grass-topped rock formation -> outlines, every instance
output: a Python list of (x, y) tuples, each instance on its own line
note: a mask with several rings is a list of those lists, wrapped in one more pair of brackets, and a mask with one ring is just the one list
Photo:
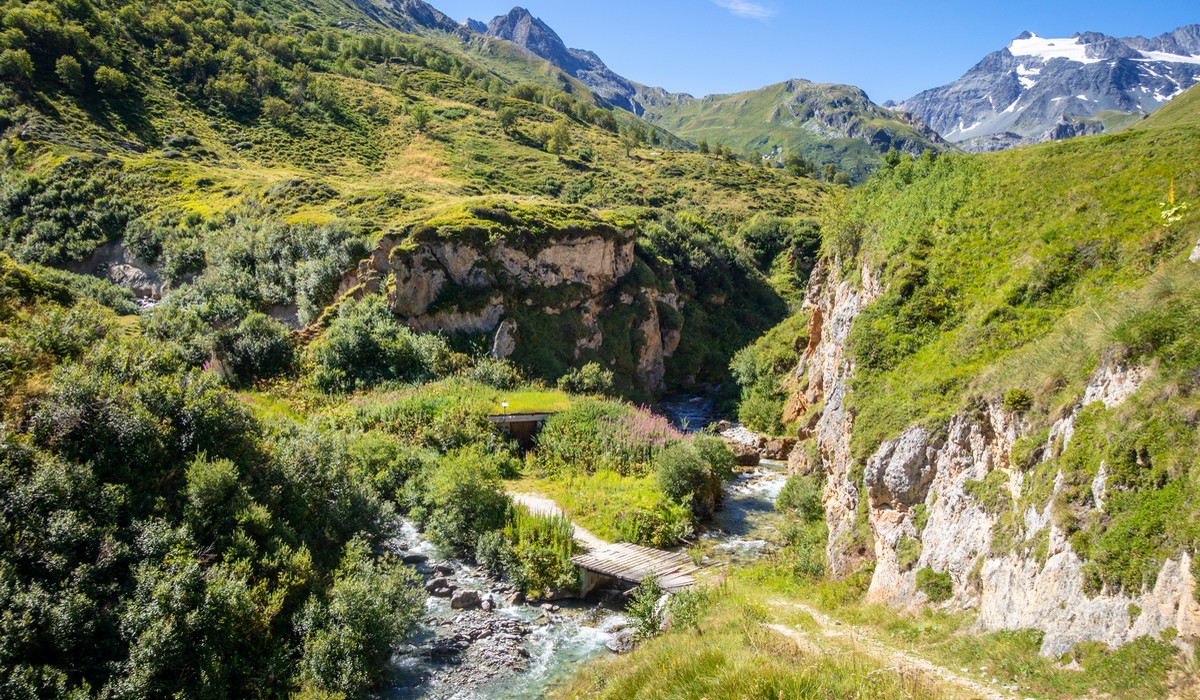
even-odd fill
[(809, 287), (807, 340), (787, 384), (794, 387), (785, 413), (808, 439), (796, 448), (802, 463), (815, 454), (824, 474), (829, 567), (843, 577), (872, 561), (870, 599), (903, 606), (942, 602), (977, 609), (984, 629), (1040, 629), (1043, 653), (1060, 654), (1083, 641), (1119, 645), (1169, 629), (1190, 635), (1200, 631), (1194, 569), (1196, 416), (1196, 262), (1188, 258), (1200, 233), (1188, 210), (1198, 191), (1191, 157), (1200, 146), (1194, 89), (1157, 115), (1125, 133), (987, 155), (910, 158), (884, 170), (850, 196), (837, 219), (825, 225), (825, 259)]

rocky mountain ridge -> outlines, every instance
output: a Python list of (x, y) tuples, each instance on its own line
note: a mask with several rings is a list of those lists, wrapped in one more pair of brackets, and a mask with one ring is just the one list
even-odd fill
[[(815, 83), (799, 79), (731, 95), (712, 95), (701, 98), (641, 84), (614, 73), (594, 52), (568, 47), (553, 29), (524, 8), (518, 7), (486, 24), (469, 18), (463, 25), (466, 29), (514, 43), (530, 54), (542, 58), (577, 79), (613, 105), (637, 115), (686, 139), (705, 139), (740, 151), (753, 151), (774, 162), (781, 162), (785, 150), (797, 150), (820, 166), (831, 161), (847, 172), (852, 170), (846, 149), (872, 152), (867, 161), (892, 148), (913, 154), (947, 147), (940, 137), (911, 114), (897, 113), (873, 103), (863, 91), (851, 86)], [(731, 111), (737, 111), (737, 123), (733, 129), (723, 121)], [(855, 152), (855, 161), (864, 157)]]
[(1150, 39), (1142, 37), (1117, 38), (1090, 31), (1066, 38), (1045, 38), (1025, 31), (1003, 49), (991, 53), (955, 82), (922, 93), (901, 102), (885, 104), (917, 115), (948, 140), (969, 151), (983, 151), (1107, 131), (1130, 123), (1153, 111), (1200, 80), (1200, 25), (1191, 24)]

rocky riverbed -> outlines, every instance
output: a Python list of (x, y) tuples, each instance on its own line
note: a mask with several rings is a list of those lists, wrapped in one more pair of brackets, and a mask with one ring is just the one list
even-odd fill
[(421, 574), (427, 595), (426, 616), (416, 637), (393, 657), (387, 688), (376, 697), (392, 699), (411, 698), (445, 699), (542, 698), (547, 688), (569, 676), (575, 664), (605, 652), (605, 646), (628, 624), (618, 605), (587, 604), (577, 601), (528, 601), (509, 584), (494, 579), (483, 570), (457, 561), (439, 561), (435, 549), (406, 521), (399, 538), (389, 545)]

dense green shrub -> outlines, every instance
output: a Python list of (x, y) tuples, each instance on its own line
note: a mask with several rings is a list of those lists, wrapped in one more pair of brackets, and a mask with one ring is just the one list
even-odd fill
[(366, 544), (359, 539), (349, 543), (326, 600), (311, 598), (301, 614), (297, 627), (303, 638), (301, 666), (305, 679), (322, 690), (357, 695), (377, 684), (382, 677), (383, 668), (395, 648), (411, 631), (421, 619), (424, 613), (425, 597), (415, 572), (392, 558), (373, 559)]
[(325, 334), (310, 350), (313, 366), (313, 382), (320, 390), (331, 392), (367, 388), (386, 381), (415, 382), (434, 378), (449, 355), (449, 347), (441, 337), (417, 335), (394, 317), (380, 296), (369, 296), (360, 301), (351, 299), (344, 302)]
[(670, 500), (687, 505), (701, 520), (711, 518), (722, 501), (722, 481), (733, 474), (733, 455), (719, 438), (704, 436), (685, 442), (676, 443), (657, 454), (654, 461), (656, 479), (663, 492)]
[(424, 528), (429, 539), (436, 544), (462, 554), (472, 555), (483, 534), (504, 527), (510, 502), (501, 485), (500, 476), (502, 465), (509, 457), (488, 452), (482, 446), (475, 445), (450, 452), (434, 466), (426, 469), (410, 486), (407, 493), (413, 518)]
[(516, 505), (509, 510), (508, 520), (501, 531), (482, 534), (476, 553), (477, 559), (491, 570), (504, 574), (525, 593), (537, 596), (556, 590), (574, 590), (579, 586), (578, 569), (570, 560), (579, 551), (574, 535), (574, 526), (568, 518), (560, 515), (531, 514), (524, 506)]
[(521, 373), (512, 363), (505, 360), (497, 360), (486, 356), (476, 361), (472, 367), (466, 372), (466, 376), (472, 381), (498, 389), (505, 390), (513, 389), (520, 385), (522, 381)]
[(627, 605), (625, 610), (632, 620), (634, 629), (639, 639), (644, 640), (657, 636), (661, 633), (664, 620), (665, 608), (659, 604), (665, 592), (656, 576), (650, 575), (641, 581)]
[(611, 395), (614, 391), (614, 375), (612, 371), (604, 369), (597, 363), (589, 362), (579, 368), (575, 368), (558, 379), (557, 385), (559, 389), (575, 394), (588, 394)]
[(213, 355), (220, 363), (223, 371), (235, 386), (245, 386), (257, 379), (270, 378), (287, 372), (291, 369), (293, 361), (293, 347), (289, 329), (264, 314), (252, 313), (241, 320), (236, 327), (217, 331), (213, 341)]
[(794, 475), (788, 479), (775, 504), (775, 509), (796, 515), (802, 522), (814, 522), (824, 518), (822, 489), (820, 483), (813, 477), (801, 475)]
[(953, 583), (949, 573), (938, 573), (928, 567), (919, 570), (916, 575), (916, 588), (925, 594), (932, 603), (939, 603), (949, 599), (953, 596)]

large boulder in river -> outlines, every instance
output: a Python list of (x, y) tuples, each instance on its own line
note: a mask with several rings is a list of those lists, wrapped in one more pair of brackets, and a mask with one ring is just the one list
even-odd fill
[(735, 463), (739, 466), (757, 466), (760, 461), (760, 453), (756, 448), (739, 441), (726, 439), (726, 444), (735, 457)]
[(762, 454), (765, 458), (780, 461), (788, 459), (789, 454), (795, 446), (797, 442), (797, 438), (787, 437), (775, 437), (766, 440), (762, 450)]
[(480, 605), (482, 601), (482, 597), (478, 591), (466, 589), (460, 589), (454, 593), (451, 599), (451, 608), (458, 610), (468, 609), (476, 607)]

